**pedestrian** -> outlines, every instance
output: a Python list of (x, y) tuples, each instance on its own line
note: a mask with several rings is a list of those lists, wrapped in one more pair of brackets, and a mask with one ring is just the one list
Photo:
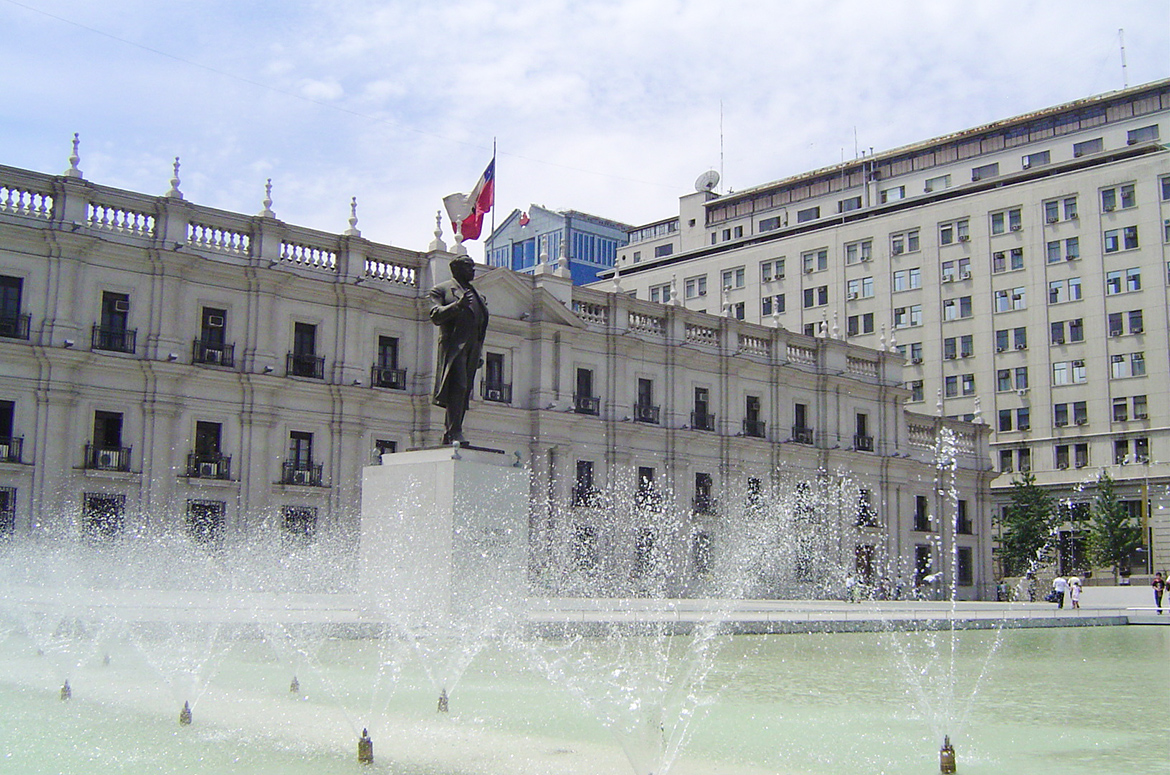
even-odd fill
[(1162, 571), (1155, 573), (1154, 577), (1151, 583), (1153, 589), (1157, 613), (1162, 615), (1162, 600), (1166, 587), (1166, 582)]
[(1082, 583), (1079, 577), (1073, 576), (1068, 579), (1071, 604), (1072, 609), (1079, 609), (1080, 607), (1079, 602), (1082, 589)]
[(1056, 602), (1059, 609), (1063, 609), (1065, 597), (1069, 590), (1069, 582), (1063, 577), (1057, 576), (1053, 582), (1053, 590), (1055, 594)]
[(1029, 598), (1029, 602), (1035, 602), (1036, 598), (1036, 578), (1033, 571), (1028, 571), (1026, 575), (1028, 596)]

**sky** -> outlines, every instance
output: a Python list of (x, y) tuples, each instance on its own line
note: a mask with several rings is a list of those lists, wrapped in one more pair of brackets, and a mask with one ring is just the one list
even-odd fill
[(872, 148), (878, 152), (1054, 105), (1170, 76), (1170, 3), (1165, 0), (539, 0), (327, 0), (0, 0), (0, 165), (58, 174), (67, 169), (73, 132), (80, 133), (81, 170), (92, 182), (160, 196), (168, 190), (175, 155), (187, 201), (250, 215), (263, 209), (265, 179), (272, 178), (275, 214), (285, 222), (338, 233), (347, 228), (351, 197), (357, 197), (358, 227), (369, 240), (425, 251), (444, 195), (470, 191), (497, 148), (496, 219), (534, 203), (554, 210), (573, 209), (636, 225), (677, 214), (678, 200), (708, 168), (722, 171), (719, 192), (743, 189), (840, 162)]

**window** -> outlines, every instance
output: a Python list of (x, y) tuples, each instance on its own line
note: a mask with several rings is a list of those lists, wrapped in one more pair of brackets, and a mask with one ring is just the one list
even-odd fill
[(895, 328), (902, 328), (912, 326), (918, 326), (922, 324), (922, 304), (918, 304), (894, 308), (893, 324)]
[(1057, 427), (1066, 427), (1069, 423), (1069, 403), (1058, 403), (1053, 405), (1053, 424)]
[(5, 276), (0, 276), (0, 337), (27, 339), (29, 335), (29, 316), (21, 314), (21, 303), (23, 279), (19, 277)]
[(1050, 163), (1050, 151), (1046, 150), (1022, 156), (1022, 169), (1028, 169), (1037, 166), (1042, 166)]
[(714, 505), (712, 497), (713, 481), (711, 474), (702, 472), (695, 472), (693, 509), (696, 513), (703, 514), (708, 514), (712, 513)]
[(1146, 395), (1137, 395), (1132, 398), (1133, 419), (1138, 420), (1148, 419), (1147, 399)]
[(872, 298), (874, 295), (874, 281), (873, 277), (866, 277), (847, 281), (847, 298), (851, 300), (859, 298)]
[(864, 262), (872, 259), (872, 239), (858, 241), (844, 244), (845, 258), (845, 264), (850, 265), (859, 262)]
[(187, 535), (194, 543), (210, 546), (219, 546), (222, 542), (225, 522), (226, 502), (196, 499), (188, 499), (185, 519), (185, 524)]
[(1023, 248), (1013, 248), (1006, 251), (997, 251), (992, 254), (992, 273), (998, 273), (1011, 270), (1013, 271), (1024, 269)]
[(1023, 286), (1005, 290), (999, 290), (994, 292), (994, 311), (998, 313), (1022, 309), (1026, 308), (1026, 290)]
[(890, 249), (892, 255), (898, 255), (909, 252), (916, 252), (920, 249), (919, 229), (913, 229), (907, 231), (892, 233), (890, 236)]
[(768, 282), (785, 278), (785, 258), (778, 258), (762, 262), (760, 266), (761, 282)]
[(1145, 437), (1132, 438), (1134, 454), (1130, 455), (1130, 439), (1114, 440), (1114, 464), (1119, 465), (1125, 465), (1135, 463), (1144, 463), (1148, 461), (1149, 451), (1149, 440)]
[(1113, 187), (1101, 189), (1100, 194), (1102, 212), (1109, 212), (1119, 209), (1128, 209), (1136, 206), (1135, 186), (1131, 183)]
[(847, 317), (847, 336), (855, 336), (861, 334), (870, 334), (874, 332), (874, 313), (865, 313), (860, 315), (855, 315)]
[(923, 380), (914, 380), (907, 383), (911, 391), (910, 402), (920, 402), (924, 401), (924, 384)]
[(976, 391), (975, 386), (975, 378), (974, 374), (962, 374), (960, 378), (962, 389), (962, 395), (967, 396), (974, 395)]
[(990, 220), (991, 234), (996, 235), (1005, 233), (1008, 231), (1019, 231), (1022, 227), (1022, 212), (1020, 208), (1013, 208), (1005, 210), (997, 211), (990, 213)]
[(841, 213), (856, 210), (861, 208), (862, 204), (861, 196), (856, 196), (838, 201), (838, 212)]
[(822, 271), (827, 269), (827, 261), (828, 251), (826, 247), (818, 250), (808, 251), (802, 254), (802, 265), (805, 272), (810, 273), (816, 271)]
[(1072, 261), (1080, 258), (1079, 243), (1079, 237), (1072, 237), (1067, 239), (1063, 240), (1063, 248), (1061, 240), (1054, 240), (1046, 243), (1046, 257), (1047, 263), (1057, 263), (1063, 261)]
[(996, 386), (997, 392), (1005, 392), (1013, 389), (1012, 377), (1011, 376), (1012, 373), (1010, 369), (999, 369), (996, 373)]
[(294, 325), (293, 348), (288, 357), (286, 373), (291, 376), (314, 378), (319, 379), (323, 378), (323, 356), (317, 356), (316, 349), (317, 325), (297, 321)]
[(800, 210), (797, 213), (797, 222), (800, 223), (806, 222), (820, 218), (820, 210), (819, 206)]
[(738, 320), (745, 320), (745, 302), (739, 302), (728, 305), (727, 310), (728, 316)]
[(1139, 245), (1137, 226), (1131, 226), (1120, 229), (1105, 230), (1104, 235), (1104, 253), (1112, 253), (1124, 250), (1136, 249)]
[(1011, 409), (1001, 409), (998, 413), (998, 431), (1003, 432), (1013, 431), (1013, 417), (1015, 422), (1014, 429), (1021, 431), (1030, 430), (1030, 410), (1027, 406), (1013, 410)]
[(1070, 278), (1066, 280), (1058, 280), (1049, 282), (1048, 292), (1049, 296), (1048, 301), (1049, 305), (1079, 300), (1082, 298), (1082, 291), (1080, 278)]
[(684, 281), (685, 299), (691, 299), (705, 296), (707, 292), (707, 279), (706, 275), (702, 275), (688, 278)]
[(663, 257), (671, 255), (673, 252), (673, 244), (669, 243), (654, 247), (654, 254), (655, 258)]
[(764, 422), (760, 419), (761, 413), (761, 401), (759, 396), (747, 395), (745, 401), (744, 434), (749, 437), (764, 438)]
[(767, 218), (761, 219), (759, 223), (759, 231), (764, 232), (774, 230), (781, 228), (784, 224), (781, 216), (774, 216)]
[(124, 524), (125, 506), (125, 494), (84, 493), (81, 526), (81, 531), (84, 536), (91, 539), (114, 539), (121, 533)]
[(1106, 295), (1113, 295), (1141, 290), (1141, 279), (1140, 268), (1135, 267), (1131, 269), (1110, 271), (1106, 273)]
[(939, 224), (939, 241), (940, 245), (948, 245), (957, 242), (965, 242), (969, 240), (969, 219), (964, 218), (954, 221), (943, 222)]
[(905, 186), (896, 186), (880, 190), (880, 203), (885, 204), (891, 202), (898, 201), (905, 198)]
[(961, 259), (941, 262), (941, 276), (943, 282), (952, 282), (958, 280), (965, 280), (970, 278), (970, 258), (961, 258)]
[(1159, 126), (1156, 124), (1127, 131), (1127, 144), (1131, 145), (1146, 142), (1155, 141), (1159, 139)]
[(1160, 197), (1162, 201), (1170, 201), (1170, 176), (1167, 176), (1160, 179)]
[(950, 187), (951, 183), (951, 177), (949, 174), (927, 179), (923, 190), (927, 193), (938, 190), (943, 190)]
[(287, 537), (307, 541), (314, 538), (317, 525), (317, 508), (306, 506), (283, 506), (281, 512), (281, 527)]
[(1052, 384), (1055, 386), (1084, 383), (1087, 379), (1085, 364), (1084, 360), (1072, 360), (1074, 361), (1054, 362), (1052, 366)]
[(671, 298), (671, 284), (668, 283), (650, 287), (649, 291), (650, 295), (650, 301), (666, 304), (670, 302)]
[(745, 268), (741, 266), (733, 269), (725, 270), (721, 273), (721, 287), (725, 289), (742, 289), (745, 285)]
[(1022, 350), (1027, 348), (1027, 331), (1025, 327), (1012, 328), (1012, 333), (1013, 345), (1016, 350)]
[(931, 529), (931, 523), (928, 500), (926, 496), (919, 495), (915, 497), (914, 530), (920, 532), (929, 532)]
[(785, 312), (785, 294), (778, 294), (768, 297), (764, 297), (761, 302), (761, 312), (762, 316), (768, 316)]
[(1074, 445), (1074, 463), (1076, 468), (1086, 468), (1089, 464), (1089, 447), (1088, 443), (1078, 443)]
[(1126, 354), (1117, 354), (1110, 356), (1111, 372), (1111, 378), (1117, 379), (1122, 378), (1145, 376), (1146, 372), (1144, 357), (1144, 351)]
[(135, 352), (136, 331), (128, 329), (128, 317), (130, 309), (129, 295), (106, 291), (102, 295), (100, 324), (94, 327), (92, 345), (93, 349), (129, 353)]
[(954, 375), (944, 377), (944, 396), (949, 398), (958, 396), (958, 377)]
[(1114, 422), (1123, 422), (1129, 420), (1128, 405), (1128, 398), (1114, 398), (1112, 402), (1112, 418)]
[(804, 308), (827, 305), (828, 303), (828, 286), (820, 286), (818, 287), (804, 289), (803, 294)]
[(997, 176), (999, 174), (998, 163), (994, 163), (977, 167), (972, 169), (971, 178), (973, 182)]
[(1095, 138), (1090, 140), (1085, 141), (1073, 144), (1073, 156), (1078, 157), (1103, 151), (1103, 138)]
[(968, 318), (972, 316), (972, 305), (970, 296), (966, 296), (956, 299), (947, 299), (943, 301), (943, 321), (950, 321), (964, 318)]
[(893, 277), (893, 290), (895, 292), (920, 288), (921, 286), (921, 269), (917, 267), (908, 269), (895, 271)]

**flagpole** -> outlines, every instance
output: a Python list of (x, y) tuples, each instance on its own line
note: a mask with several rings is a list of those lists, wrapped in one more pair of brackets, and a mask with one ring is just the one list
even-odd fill
[[(498, 168), (496, 168), (493, 179), (494, 193), (493, 197), (495, 201), (492, 206), (491, 213), (492, 220), (491, 227), (491, 238), (488, 240), (492, 242), (492, 247), (494, 250), (494, 234), (496, 226), (495, 217), (497, 207), (495, 203), (499, 201), (498, 182)], [(493, 152), (492, 163), (494, 169), (496, 158), (496, 137), (493, 135)], [(489, 253), (485, 257), (485, 263), (489, 266), (491, 266), (492, 257), (485, 245), (485, 252)]]

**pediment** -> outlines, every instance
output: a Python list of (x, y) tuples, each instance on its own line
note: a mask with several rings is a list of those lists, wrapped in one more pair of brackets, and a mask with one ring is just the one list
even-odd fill
[(475, 286), (486, 299), (490, 315), (507, 318), (549, 322), (577, 327), (581, 327), (585, 324), (569, 309), (548, 291), (538, 286), (534, 277), (497, 267), (479, 275), (475, 281)]

